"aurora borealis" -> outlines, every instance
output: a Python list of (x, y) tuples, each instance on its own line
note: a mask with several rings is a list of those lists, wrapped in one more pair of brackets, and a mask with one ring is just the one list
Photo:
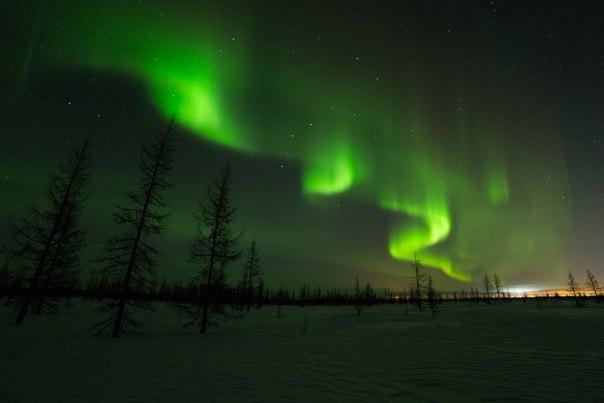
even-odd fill
[(292, 285), (308, 281), (347, 286), (357, 274), (381, 286), (402, 287), (415, 254), (448, 285), (478, 280), (485, 271), (496, 271), (509, 283), (559, 284), (570, 264), (601, 271), (602, 253), (593, 249), (603, 235), (601, 222), (604, 194), (599, 176), (602, 128), (602, 54), (588, 46), (602, 37), (593, 3), (577, 6), (569, 23), (556, 25), (567, 17), (541, 3), (385, 2), (377, 5), (342, 2), (228, 2), (118, 2), (77, 4), (49, 1), (7, 6), (8, 65), (3, 83), (12, 97), (5, 102), (7, 147), (2, 152), (2, 210), (15, 215), (22, 204), (36, 201), (36, 187), (43, 186), (48, 172), (70, 148), (70, 144), (91, 132), (96, 148), (96, 187), (90, 206), (92, 241), (99, 242), (108, 225), (102, 222), (117, 194), (112, 183), (125, 187), (135, 179), (134, 158), (146, 131), (159, 129), (166, 120), (176, 117), (182, 133), (172, 217), (166, 234), (163, 273), (187, 272), (182, 254), (191, 231), (190, 213), (217, 166), (228, 158), (234, 165), (238, 214), (247, 237), (257, 237), (269, 283)]

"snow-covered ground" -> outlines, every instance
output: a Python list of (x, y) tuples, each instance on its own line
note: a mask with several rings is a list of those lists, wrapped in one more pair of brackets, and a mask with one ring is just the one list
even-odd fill
[(79, 302), (70, 313), (55, 316), (29, 317), (21, 328), (11, 324), (15, 314), (3, 306), (0, 310), (0, 402), (50, 401), (61, 402), (114, 401), (416, 401), (530, 400), (553, 401), (604, 401), (604, 304), (589, 303), (586, 308), (574, 308), (569, 301), (526, 304), (518, 302), (498, 305), (444, 304), (437, 319), (401, 306), (381, 306), (364, 309), (361, 317), (355, 317), (353, 307), (283, 307), (283, 318), (278, 319), (275, 306), (254, 310), (242, 319), (228, 319), (205, 335), (180, 328), (183, 321), (169, 307), (158, 304), (156, 312), (143, 315), (145, 323), (139, 335), (118, 339), (91, 336), (91, 326), (100, 318), (90, 303)]

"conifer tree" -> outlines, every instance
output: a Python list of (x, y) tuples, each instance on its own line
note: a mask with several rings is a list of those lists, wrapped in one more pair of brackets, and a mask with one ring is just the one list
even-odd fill
[(569, 271), (568, 274), (568, 287), (570, 292), (573, 296), (575, 301), (576, 306), (578, 307), (583, 305), (583, 302), (581, 297), (580, 290), (576, 281), (573, 274)]
[(133, 317), (133, 311), (139, 309), (145, 311), (153, 310), (150, 302), (143, 299), (139, 293), (150, 288), (155, 279), (155, 263), (159, 250), (149, 242), (152, 237), (161, 234), (167, 214), (166, 210), (168, 206), (164, 200), (164, 192), (172, 187), (169, 176), (173, 163), (174, 141), (173, 132), (175, 121), (171, 121), (167, 128), (149, 143), (143, 146), (139, 166), (139, 183), (136, 189), (128, 193), (126, 202), (115, 206), (114, 220), (122, 229), (121, 233), (108, 241), (107, 255), (100, 260), (104, 265), (101, 275), (108, 280), (110, 289), (118, 294), (101, 304), (100, 310), (108, 314), (107, 318), (97, 324), (98, 334), (108, 332), (113, 338), (126, 335), (141, 324)]
[(253, 304), (255, 296), (262, 297), (262, 290), (259, 290), (261, 280), (262, 272), (260, 265), (260, 260), (258, 250), (254, 239), (247, 252), (246, 258), (244, 262), (244, 267), (241, 284), (241, 289), (243, 293), (245, 301), (246, 310), (249, 311), (252, 304)]
[(427, 294), (428, 304), (431, 310), (433, 318), (434, 317), (435, 317), (438, 310), (437, 307), (438, 300), (438, 296), (433, 284), (433, 282), (431, 276), (428, 276), (427, 289)]
[(3, 249), (7, 256), (18, 265), (17, 272), (14, 276), (25, 290), (22, 297), (10, 300), (18, 305), (18, 315), (15, 322), (16, 326), (22, 324), (29, 310), (34, 307), (37, 299), (46, 300), (48, 291), (54, 280), (60, 279), (73, 273), (77, 265), (77, 258), (84, 245), (82, 228), (76, 223), (84, 204), (84, 194), (90, 180), (91, 152), (88, 138), (75, 152), (71, 159), (50, 177), (47, 192), (48, 204), (45, 209), (31, 208), (28, 215), (17, 223), (11, 221), (11, 237)]
[(179, 308), (189, 316), (189, 321), (184, 326), (197, 325), (201, 333), (206, 333), (207, 327), (213, 314), (224, 314), (224, 294), (226, 287), (226, 268), (228, 264), (234, 261), (239, 257), (240, 253), (237, 249), (239, 235), (235, 234), (232, 227), (235, 216), (235, 209), (231, 207), (231, 170), (228, 163), (222, 170), (208, 189), (207, 194), (208, 199), (205, 203), (201, 203), (198, 211), (194, 215), (197, 225), (197, 234), (190, 250), (190, 260), (198, 266), (198, 273), (194, 279), (196, 298), (196, 303), (192, 306), (184, 305)]
[(490, 303), (492, 288), (492, 283), (487, 273), (485, 273), (483, 280), (483, 284), (485, 292), (485, 298), (487, 301), (487, 303)]
[(493, 284), (495, 288), (496, 293), (499, 300), (504, 296), (503, 289), (503, 285), (499, 277), (498, 277), (495, 272), (493, 275)]
[[(86, 244), (84, 227), (79, 223), (79, 211), (73, 211), (63, 224), (53, 252), (46, 271), (43, 276), (34, 311), (35, 314), (46, 313), (51, 313), (55, 311), (57, 307), (55, 299), (47, 294), (53, 290), (57, 291), (62, 289), (68, 293), (72, 293), (75, 285), (78, 283), (79, 265), (79, 257)], [(81, 209), (81, 202), (79, 206), (73, 206)]]
[(594, 295), (594, 296), (598, 297), (600, 295), (599, 292), (599, 282), (596, 276), (589, 270), (587, 270), (587, 286), (593, 291)]
[(425, 277), (425, 273), (421, 273), (421, 262), (419, 258), (415, 254), (414, 259), (412, 265), (414, 272), (415, 288), (413, 292), (418, 311), (422, 311), (422, 289), (424, 286)]

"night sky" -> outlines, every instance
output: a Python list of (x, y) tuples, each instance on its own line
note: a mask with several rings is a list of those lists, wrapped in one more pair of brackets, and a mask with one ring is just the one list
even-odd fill
[[(600, 2), (504, 1), (282, 2), (132, 1), (68, 2), (38, 0), (29, 2), (6, 1), (0, 5), (1, 63), (0, 195), (1, 235), (6, 235), (8, 216), (19, 217), (29, 204), (42, 203), (49, 173), (89, 134), (93, 144), (95, 173), (85, 216), (90, 244), (82, 263), (86, 274), (95, 268), (105, 240), (116, 231), (111, 217), (113, 206), (136, 181), (140, 145), (175, 117), (179, 125), (177, 160), (172, 176), (176, 186), (167, 197), (173, 208), (165, 233), (155, 240), (163, 253), (157, 272), (171, 280), (191, 277), (196, 270), (185, 258), (195, 228), (191, 214), (213, 176), (227, 160), (232, 163), (237, 226), (244, 230), (242, 247), (256, 237), (268, 285), (298, 286), (303, 283), (325, 286), (351, 286), (356, 275), (378, 287), (406, 288), (414, 251), (441, 287), (469, 287), (470, 281), (477, 285), (485, 271), (497, 273), (507, 285), (563, 286), (568, 268), (582, 277), (587, 269), (604, 276), (604, 186), (603, 182), (604, 80), (604, 5)], [(232, 267), (232, 282), (239, 276), (240, 265)]]

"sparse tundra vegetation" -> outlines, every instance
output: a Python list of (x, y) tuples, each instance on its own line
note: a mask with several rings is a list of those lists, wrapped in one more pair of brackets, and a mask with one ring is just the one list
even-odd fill
[[(199, 267), (196, 276), (173, 282), (159, 281), (155, 268), (161, 237), (170, 209), (163, 196), (171, 190), (170, 171), (174, 155), (174, 121), (163, 132), (143, 146), (139, 167), (139, 181), (115, 207), (114, 222), (123, 230), (108, 240), (105, 252), (83, 276), (80, 256), (86, 247), (85, 226), (79, 214), (85, 207), (87, 185), (93, 173), (91, 144), (88, 140), (75, 149), (74, 155), (50, 177), (46, 202), (31, 209), (27, 215), (11, 223), (11, 235), (2, 245), (4, 262), (0, 271), (1, 310), (0, 401), (217, 400), (273, 401), (292, 400), (415, 401), (446, 400), (597, 400), (604, 392), (601, 380), (604, 375), (604, 306), (597, 276), (588, 270), (584, 286), (569, 270), (566, 290), (538, 297), (512, 296), (497, 273), (484, 273), (481, 285), (459, 290), (439, 290), (418, 254), (407, 268), (407, 285), (398, 290), (378, 289), (356, 276), (347, 289), (304, 285), (297, 289), (271, 286), (264, 281), (260, 244), (242, 245), (242, 231), (235, 227), (236, 210), (230, 200), (233, 184), (230, 166), (226, 163), (206, 192), (200, 192), (199, 206), (193, 208), (196, 228), (186, 259)], [(228, 271), (234, 265), (242, 265), (242, 277), (234, 280)]]

